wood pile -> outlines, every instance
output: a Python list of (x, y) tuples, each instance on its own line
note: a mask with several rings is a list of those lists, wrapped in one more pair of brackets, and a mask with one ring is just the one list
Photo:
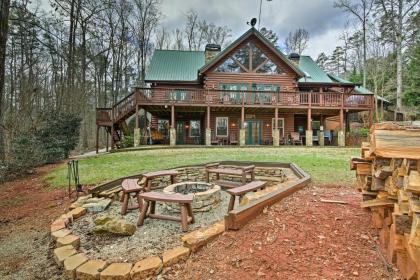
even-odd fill
[(395, 263), (406, 279), (420, 279), (420, 127), (408, 124), (390, 123), (380, 123), (372, 126), (369, 137), (371, 141), (362, 143), (360, 158), (351, 158), (350, 168), (356, 171), (357, 181), (357, 189), (361, 192), (363, 199), (361, 207), (371, 209), (373, 226), (379, 230), (379, 240), (389, 262)]

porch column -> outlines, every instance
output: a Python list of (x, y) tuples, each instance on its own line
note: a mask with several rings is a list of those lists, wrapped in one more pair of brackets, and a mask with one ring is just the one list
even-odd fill
[(99, 146), (99, 130), (100, 128), (97, 124), (96, 131), (96, 154), (98, 154)]
[(313, 146), (313, 138), (312, 123), (311, 108), (308, 108), (307, 117), (307, 122), (306, 139), (306, 146)]
[(210, 119), (210, 106), (207, 106), (206, 126), (205, 135), (205, 143), (207, 146), (211, 146), (211, 136)]
[(245, 140), (245, 111), (244, 106), (242, 106), (241, 111), (241, 125), (240, 129), (239, 142), (240, 146), (245, 146), (246, 141)]
[(171, 107), (171, 119), (170, 136), (170, 146), (175, 146), (176, 144), (176, 139), (175, 116), (175, 108), (173, 104)]
[(340, 109), (340, 124), (338, 134), (338, 146), (345, 146), (345, 135), (344, 118), (344, 110), (342, 109)]
[(321, 125), (318, 136), (318, 140), (319, 146), (324, 146), (325, 144), (325, 140), (324, 127), (323, 120), (323, 116), (321, 113), (320, 118), (320, 127)]
[(135, 126), (133, 138), (134, 140), (134, 147), (136, 147), (140, 145), (140, 136), (139, 119), (139, 109), (138, 105), (136, 105), (135, 122)]
[(278, 109), (276, 106), (275, 110), (274, 115), (275, 113), (274, 120), (274, 124), (272, 129), (273, 145), (274, 146), (279, 146), (280, 140), (279, 142), (280, 135), (278, 125)]
[(114, 148), (114, 144), (115, 146), (114, 139), (114, 124), (112, 124), (111, 127), (111, 152)]

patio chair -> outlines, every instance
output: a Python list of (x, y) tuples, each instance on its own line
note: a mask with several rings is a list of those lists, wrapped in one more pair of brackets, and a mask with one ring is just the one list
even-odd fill
[(211, 145), (216, 144), (214, 145), (219, 145), (219, 140), (216, 138), (215, 133), (212, 129), (211, 134)]
[(331, 130), (325, 130), (324, 133), (324, 138), (328, 139), (328, 144), (331, 145), (332, 141), (332, 134)]
[(238, 143), (238, 139), (237, 136), (235, 132), (231, 133), (230, 132), (229, 143), (231, 145), (238, 145), (239, 141)]
[(303, 143), (302, 138), (301, 138), (299, 133), (297, 132), (292, 132), (290, 133), (292, 145), (298, 144), (303, 145)]

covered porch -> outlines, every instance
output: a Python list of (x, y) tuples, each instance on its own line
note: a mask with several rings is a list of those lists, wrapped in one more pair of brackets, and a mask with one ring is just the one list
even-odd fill
[[(135, 146), (143, 144), (188, 145), (237, 145), (242, 146), (265, 145), (277, 146), (282, 145), (304, 145), (308, 146), (317, 145), (321, 146), (328, 145), (345, 146), (346, 116), (348, 112), (341, 109), (322, 109), (316, 108), (304, 109), (253, 107), (227, 107), (207, 106), (149, 105), (136, 108)], [(140, 125), (139, 111), (150, 116), (148, 123)], [(326, 121), (331, 117), (339, 118), (339, 125), (331, 128)]]

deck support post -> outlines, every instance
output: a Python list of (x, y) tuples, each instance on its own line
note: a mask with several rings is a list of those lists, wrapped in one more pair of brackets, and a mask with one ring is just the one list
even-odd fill
[(341, 147), (345, 146), (345, 135), (344, 118), (344, 110), (342, 109), (340, 109), (340, 124), (338, 134), (338, 146), (342, 146)]
[(280, 142), (280, 135), (278, 125), (278, 108), (276, 106), (275, 110), (274, 123), (272, 130), (273, 144), (273, 146), (279, 146)]
[(106, 152), (110, 151), (109, 150), (109, 133), (105, 130), (106, 145)]
[(242, 105), (241, 112), (241, 125), (239, 133), (239, 145), (241, 146), (245, 146), (246, 143), (245, 138), (246, 133), (245, 132), (245, 110), (244, 105)]
[(207, 146), (211, 146), (211, 136), (210, 119), (210, 106), (207, 106), (206, 126), (205, 135), (205, 145)]
[(138, 105), (136, 105), (135, 122), (135, 126), (133, 138), (134, 142), (134, 147), (138, 147), (140, 144), (141, 135), (139, 125), (139, 109)]
[(319, 146), (325, 146), (325, 141), (324, 124), (324, 117), (321, 113), (320, 118), (320, 126), (321, 126), (319, 131), (318, 140)]
[(175, 146), (176, 144), (176, 136), (175, 119), (175, 107), (173, 104), (171, 107), (171, 119), (170, 136), (170, 146)]
[(100, 128), (97, 124), (96, 131), (96, 154), (98, 154), (99, 148), (99, 132)]
[(313, 146), (313, 138), (312, 123), (311, 108), (308, 108), (307, 118), (307, 122), (306, 139), (306, 146)]
[(111, 128), (111, 152), (114, 148), (115, 143), (114, 139), (114, 135), (115, 129), (114, 131), (114, 126), (112, 123)]

